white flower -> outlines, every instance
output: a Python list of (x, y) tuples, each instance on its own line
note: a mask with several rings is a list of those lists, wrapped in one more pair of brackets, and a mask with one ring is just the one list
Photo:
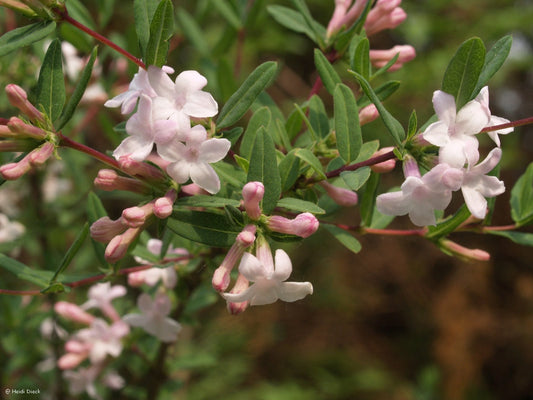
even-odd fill
[(119, 285), (111, 286), (111, 282), (107, 282), (103, 283), (99, 283), (94, 285), (89, 289), (88, 294), (89, 300), (80, 307), (84, 309), (89, 309), (94, 307), (101, 308), (101, 309), (111, 305), (111, 301), (115, 298), (121, 297), (126, 294), (126, 287)]
[(78, 395), (85, 392), (93, 399), (101, 399), (96, 390), (95, 381), (102, 367), (97, 365), (93, 365), (87, 368), (80, 368), (76, 371), (72, 370), (68, 370), (63, 373), (63, 377), (69, 382), (69, 391), (74, 395)]
[(142, 328), (147, 332), (155, 336), (162, 341), (167, 342), (172, 342), (176, 340), (178, 334), (181, 329), (181, 325), (176, 321), (167, 317), (171, 310), (171, 303), (169, 297), (163, 293), (158, 293), (153, 301), (148, 294), (144, 293), (139, 296), (137, 303), (142, 314), (128, 314), (122, 319), (129, 325)]
[[(249, 253), (244, 253), (239, 266), (239, 272), (253, 284), (243, 291), (239, 293), (223, 293), (222, 295), (228, 302), (237, 303), (249, 301), (251, 305), (263, 305), (273, 303), (279, 299), (283, 301), (292, 302), (302, 299), (309, 294), (313, 294), (313, 287), (311, 283), (307, 282), (283, 282), (289, 278), (292, 271), (292, 266), (291, 261), (286, 252), (280, 249), (276, 250), (274, 263), (269, 247), (268, 252), (270, 256), (261, 256), (261, 261), (255, 256)], [(261, 252), (262, 255), (267, 253)]]
[(207, 191), (212, 194), (217, 193), (220, 189), (220, 181), (217, 174), (209, 164), (220, 161), (225, 157), (232, 144), (226, 139), (207, 139), (207, 134), (205, 128), (200, 125), (196, 125), (188, 130), (184, 136), (185, 143), (175, 141), (164, 147), (158, 148), (158, 151), (161, 157), (170, 163), (167, 167), (167, 173), (178, 183), (185, 183), (190, 178), (196, 184)]
[(183, 71), (176, 78), (175, 82), (172, 82), (166, 71), (154, 66), (148, 66), (148, 78), (150, 84), (157, 96), (154, 100), (154, 107), (158, 110), (157, 119), (171, 119), (177, 121), (180, 128), (185, 130), (190, 124), (190, 117), (201, 118), (211, 117), (217, 114), (218, 110), (218, 106), (216, 102), (210, 94), (201, 90), (207, 83), (206, 78), (201, 75), (196, 71)]
[(447, 207), (451, 200), (452, 185), (454, 191), (460, 188), (461, 171), (453, 168), (446, 164), (439, 164), (422, 177), (408, 176), (402, 185), (400, 191), (382, 194), (377, 197), (376, 202), (377, 209), (382, 213), (388, 215), (402, 215), (409, 214), (409, 217), (414, 224), (419, 226), (436, 225), (434, 210), (443, 210)]
[(439, 161), (461, 169), (466, 162), (470, 164), (478, 156), (478, 142), (474, 135), (480, 132), (489, 122), (489, 116), (480, 102), (474, 100), (469, 102), (457, 112), (454, 97), (448, 93), (438, 90), (434, 92), (433, 101), (434, 108), (440, 120), (428, 126), (426, 130), (422, 133), (424, 139), (433, 144), (440, 147), (439, 156)]
[[(487, 114), (489, 115), (490, 119), (487, 127), (509, 123), (510, 121), (506, 119), (499, 117), (491, 115), (491, 112), (489, 108), (489, 96), (488, 87), (486, 86), (481, 89), (481, 90), (475, 100), (480, 103)], [(500, 140), (498, 135), (504, 135), (511, 132), (515, 129), (511, 127), (494, 131), (487, 132), (490, 138), (495, 142), (498, 147), (500, 147)]]
[[(148, 79), (148, 74), (145, 69), (139, 68), (139, 71), (134, 76), (127, 91), (107, 101), (104, 105), (111, 108), (122, 105), (121, 110), (122, 114), (129, 114), (135, 107), (138, 98), (143, 94), (152, 98), (157, 96)], [(173, 69), (165, 66), (162, 70), (172, 73)]]
[(485, 198), (489, 197), (494, 197), (504, 192), (505, 188), (504, 183), (494, 176), (485, 175), (489, 172), (497, 165), (501, 158), (502, 152), (500, 148), (494, 148), (487, 156), (485, 160), (471, 168), (468, 168), (465, 172), (461, 189), (466, 205), (473, 216), (479, 219), (485, 218), (487, 207), (487, 202)]
[(156, 119), (154, 115), (155, 111), (153, 101), (149, 96), (141, 95), (137, 112), (129, 118), (126, 124), (126, 131), (130, 136), (123, 140), (113, 153), (113, 156), (117, 159), (123, 156), (129, 156), (136, 161), (142, 161), (151, 153), (154, 144), (165, 146), (175, 138), (177, 134), (177, 126), (175, 121), (164, 119)]
[(74, 335), (74, 340), (83, 344), (89, 348), (89, 356), (91, 363), (98, 363), (104, 360), (108, 354), (114, 357), (119, 356), (122, 351), (122, 346), (121, 339), (129, 333), (129, 326), (124, 322), (119, 320), (115, 322), (110, 326), (102, 319), (96, 318), (92, 323), (90, 327), (79, 331)]

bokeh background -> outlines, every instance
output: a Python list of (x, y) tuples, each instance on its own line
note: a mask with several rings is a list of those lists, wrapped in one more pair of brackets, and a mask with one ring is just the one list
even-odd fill
[[(322, 231), (290, 249), (295, 269), (292, 279), (312, 281), (316, 293), (302, 301), (252, 308), (236, 317), (227, 314), (222, 300), (204, 309), (188, 323), (171, 355), (171, 378), (160, 396), (167, 399), (274, 400), (416, 399), (521, 400), (533, 399), (533, 251), (498, 237), (464, 233), (453, 234), (453, 239), (467, 247), (488, 250), (493, 258), (487, 262), (468, 262), (445, 255), (430, 243), (415, 237), (360, 236), (363, 248), (358, 255), (351, 253)], [(491, 113), (513, 120), (533, 116), (533, 2), (529, 0), (411, 0), (402, 4), (409, 17), (399, 28), (371, 37), (371, 48), (384, 49), (397, 44), (411, 44), (417, 49), (416, 59), (385, 78), (401, 80), (401, 88), (385, 105), (405, 126), (414, 108), (421, 123), (433, 115), (431, 95), (440, 85), (446, 65), (459, 45), (471, 36), (479, 36), (488, 47), (504, 35), (513, 34), (513, 47), (509, 59), (490, 83)], [(313, 45), (308, 38), (279, 26), (263, 8), (254, 25), (245, 29), (242, 56), (237, 66), (237, 44), (220, 40), (231, 29), (209, 0), (173, 2), (196, 18), (212, 51), (207, 57), (183, 34), (178, 23), (168, 64), (177, 69), (198, 69), (210, 78), (210, 89), (221, 104), (231, 93), (231, 88), (262, 61), (277, 60), (283, 65), (278, 79), (268, 92), (284, 110), (290, 110), (292, 103), (305, 101), (316, 76), (313, 60)], [(83, 218), (86, 196), (97, 168), (85, 159), (65, 153), (64, 162), (74, 166), (58, 173), (72, 183), (70, 192), (47, 204), (38, 187), (44, 175), (31, 177), (21, 188), (25, 195), (14, 202), (31, 207), (19, 215), (20, 220), (40, 221), (27, 226), (33, 237), (17, 245), (19, 259), (41, 266), (53, 265), (77, 232), (72, 226)], [(54, 376), (39, 373), (35, 364), (43, 359), (48, 347), (38, 332), (42, 311), (49, 309), (54, 299), (1, 298), (0, 374), (4, 385), (25, 380), (43, 389)], [(136, 53), (131, 1), (116, 1), (111, 11), (104, 15), (101, 1), (83, 2), (104, 33)], [(71, 124), (76, 133), (98, 149), (108, 150), (121, 141), (111, 129), (119, 120), (119, 115), (92, 105)], [(533, 127), (526, 126), (503, 138), (502, 176), (509, 189), (533, 158)], [(13, 59), (0, 58), (0, 85), (15, 82), (27, 88), (35, 84), (37, 46)], [(103, 83), (108, 89), (120, 82), (115, 55), (104, 48), (99, 55)], [(307, 0), (313, 16), (326, 25), (333, 8), (333, 1)], [(496, 201), (494, 224), (509, 224), (509, 190)], [(122, 194), (101, 194), (111, 215), (133, 201)], [(383, 125), (378, 120), (364, 127), (365, 138), (385, 137)], [(81, 253), (76, 266), (81, 271), (90, 270), (93, 260), (89, 249)], [(349, 225), (359, 222), (356, 207), (344, 210), (339, 217)], [(73, 40), (81, 53), (91, 48), (66, 29), (61, 34)], [(0, 11), (0, 32), (8, 29), (13, 17)], [(2, 273), (2, 287), (25, 287)], [(13, 114), (2, 95), (0, 117)], [(114, 398), (143, 398), (127, 389)], [(387, 184), (401, 181), (400, 171), (384, 180)], [(393, 227), (409, 227), (409, 221), (400, 217)], [(263, 0), (264, 4), (290, 5), (289, 1)], [(18, 182), (0, 189), (1, 193), (17, 190)], [(224, 68), (233, 76), (222, 84)], [(82, 169), (84, 176), (73, 176), (71, 171)]]

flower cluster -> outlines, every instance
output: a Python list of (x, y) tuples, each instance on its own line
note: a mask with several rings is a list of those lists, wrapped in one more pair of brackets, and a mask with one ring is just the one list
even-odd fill
[[(292, 264), (290, 258), (284, 250), (278, 249), (273, 258), (271, 249), (264, 235), (260, 233), (256, 236), (258, 229), (263, 229), (263, 225), (269, 230), (276, 232), (294, 235), (306, 238), (315, 232), (319, 225), (318, 220), (311, 213), (302, 213), (291, 219), (280, 216), (272, 216), (268, 217), (263, 215), (260, 205), (264, 195), (264, 185), (260, 182), (249, 182), (242, 189), (243, 206), (250, 221), (239, 234), (223, 261), (214, 273), (212, 281), (213, 286), (228, 303), (228, 310), (233, 314), (241, 313), (250, 305), (263, 305), (272, 303), (278, 300), (293, 302), (313, 293), (312, 283), (306, 282), (285, 282), (292, 273)], [(230, 283), (230, 273), (240, 258), (240, 263), (238, 268), (239, 274), (234, 286), (230, 292), (223, 293), (228, 287)], [(255, 255), (245, 251), (255, 245)]]
[(401, 187), (401, 191), (383, 194), (377, 197), (376, 205), (380, 212), (390, 215), (408, 215), (413, 223), (420, 226), (436, 225), (435, 210), (444, 210), (450, 203), (453, 191), (461, 190), (468, 209), (475, 218), (484, 219), (487, 211), (487, 198), (497, 196), (505, 191), (504, 183), (496, 177), (487, 175), (499, 163), (502, 154), (498, 134), (508, 134), (513, 128), (492, 131), (490, 135), (498, 147), (492, 149), (483, 161), (478, 163), (480, 158), (477, 134), (487, 127), (509, 122), (503, 118), (492, 116), (489, 107), (488, 87), (484, 87), (476, 98), (457, 111), (454, 96), (439, 90), (434, 93), (433, 104), (439, 120), (429, 126), (421, 135), (424, 141), (439, 147), (438, 164), (422, 176), (415, 161), (408, 158), (404, 164), (405, 181)]
[(209, 138), (205, 127), (200, 124), (192, 126), (191, 121), (211, 117), (218, 113), (218, 105), (210, 94), (201, 90), (207, 83), (207, 79), (195, 71), (184, 71), (177, 76), (173, 83), (168, 74), (175, 71), (167, 66), (160, 68), (149, 66), (147, 70), (140, 69), (131, 82), (127, 91), (105, 102), (106, 107), (120, 107), (123, 114), (130, 114), (138, 103), (136, 111), (126, 122), (126, 131), (129, 135), (113, 152), (114, 157), (118, 159), (125, 156), (137, 161), (145, 160), (156, 146), (157, 153), (166, 163), (166, 171), (177, 183), (182, 184), (190, 179), (211, 194), (220, 191), (220, 180), (210, 164), (222, 160), (226, 155), (231, 145), (227, 139)]

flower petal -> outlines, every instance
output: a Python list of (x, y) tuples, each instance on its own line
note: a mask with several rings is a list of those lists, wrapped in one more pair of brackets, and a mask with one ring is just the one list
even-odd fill
[(261, 262), (253, 255), (251, 253), (245, 252), (242, 257), (239, 267), (239, 271), (244, 277), (250, 281), (254, 282), (260, 279), (265, 278), (265, 273), (264, 268)]
[(229, 150), (231, 146), (231, 142), (226, 139), (218, 139), (215, 138), (204, 141), (200, 146), (200, 154), (199, 159), (208, 163), (212, 163), (217, 162), (221, 160), (225, 157)]
[(484, 219), (486, 214), (487, 206), (487, 202), (485, 198), (477, 191), (467, 186), (463, 186), (462, 191), (465, 202), (469, 210), (473, 216), (479, 219)]
[(191, 170), (191, 165), (188, 161), (181, 160), (180, 161), (174, 162), (167, 166), (167, 173), (178, 183), (185, 183), (189, 179)]
[(410, 208), (410, 202), (409, 197), (405, 196), (401, 191), (394, 192), (381, 194), (376, 198), (376, 206), (379, 212), (386, 215), (394, 215), (399, 216), (404, 215), (408, 213)]
[(123, 156), (130, 156), (133, 160), (137, 161), (141, 161), (145, 159), (151, 152), (153, 147), (153, 141), (142, 137), (134, 136), (129, 136), (122, 141), (118, 147), (114, 150), (113, 155), (116, 159), (118, 159)]
[(275, 253), (275, 269), (272, 278), (273, 279), (279, 282), (283, 282), (283, 281), (287, 280), (292, 272), (292, 264), (290, 259), (288, 255), (285, 251), (281, 249), (277, 249)]
[(183, 107), (183, 112), (188, 115), (192, 117), (201, 118), (212, 117), (218, 113), (218, 105), (212, 96), (212, 95), (207, 92), (201, 91), (191, 93), (191, 94), (187, 96), (187, 100)]
[(176, 93), (183, 94), (181, 93), (186, 93), (186, 94), (201, 90), (201, 89), (207, 85), (207, 79), (196, 71), (192, 70), (187, 70), (180, 73), (176, 78), (175, 83), (175, 87)]
[(449, 142), (450, 138), (449, 128), (447, 124), (441, 121), (437, 121), (437, 122), (430, 124), (422, 134), (423, 138), (427, 141), (432, 144), (440, 147), (445, 145)]
[(481, 131), (489, 122), (490, 116), (479, 102), (472, 100), (458, 111), (455, 123), (455, 134), (475, 135)]
[(191, 165), (190, 170), (190, 176), (193, 182), (208, 192), (212, 194), (217, 193), (220, 189), (220, 181), (218, 176), (213, 168), (207, 163), (199, 162)]
[(309, 282), (283, 282), (278, 285), (277, 289), (277, 293), (280, 300), (288, 302), (293, 302), (301, 299), (313, 293), (313, 285)]
[(452, 126), (455, 124), (456, 114), (456, 106), (454, 97), (452, 95), (439, 90), (434, 92), (432, 100), (435, 111), (440, 120), (447, 126)]
[(174, 83), (167, 74), (160, 68), (150, 65), (148, 68), (148, 80), (151, 86), (158, 96), (164, 97), (170, 100), (175, 97), (175, 87)]

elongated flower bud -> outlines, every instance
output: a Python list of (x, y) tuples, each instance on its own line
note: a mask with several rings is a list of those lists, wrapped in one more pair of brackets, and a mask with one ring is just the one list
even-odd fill
[(9, 180), (15, 180), (19, 178), (31, 170), (31, 166), (29, 157), (29, 153), (28, 155), (18, 162), (14, 163), (9, 163), (4, 165), (0, 167), (0, 174), (4, 179)]
[(154, 166), (144, 162), (134, 160), (128, 156), (121, 156), (118, 160), (120, 166), (127, 174), (140, 176), (158, 181), (165, 180), (166, 178), (163, 172)]
[(135, 193), (148, 194), (152, 190), (148, 186), (139, 180), (118, 175), (114, 170), (108, 169), (101, 169), (94, 181), (95, 187), (101, 190), (110, 191), (118, 190), (134, 192)]
[(359, 117), (360, 125), (364, 125), (373, 121), (379, 117), (379, 113), (375, 105), (371, 103), (371, 105), (366, 106), (359, 110)]
[(44, 140), (47, 134), (44, 130), (35, 126), (24, 123), (22, 120), (16, 117), (12, 117), (7, 124), (8, 128), (12, 132), (18, 137), (24, 137), (31, 138), (39, 140)]
[(154, 203), (153, 210), (154, 215), (158, 218), (163, 219), (168, 218), (172, 214), (173, 210), (173, 205), (177, 197), (176, 191), (171, 190), (163, 197), (156, 199)]
[(351, 190), (335, 186), (325, 181), (321, 181), (319, 184), (324, 188), (329, 196), (339, 205), (347, 207), (355, 205), (358, 203), (358, 197), (357, 193)]
[(470, 249), (458, 244), (458, 243), (448, 240), (441, 240), (440, 245), (443, 249), (448, 251), (455, 255), (465, 259), (477, 261), (486, 261), (490, 260), (490, 254), (484, 250), (478, 249)]
[(121, 219), (113, 220), (106, 216), (99, 219), (92, 224), (90, 228), (90, 234), (93, 239), (99, 242), (103, 243), (107, 243), (113, 239), (116, 236), (123, 233), (129, 226)]
[(44, 122), (44, 117), (42, 113), (38, 110), (28, 101), (26, 92), (19, 86), (14, 84), (9, 84), (5, 88), (9, 102), (15, 107), (17, 108), (24, 114), (33, 122)]
[(313, 234), (319, 228), (319, 222), (313, 214), (309, 213), (301, 213), (292, 220), (279, 216), (272, 216), (268, 218), (267, 227), (273, 231), (299, 236), (305, 238)]
[(248, 216), (253, 220), (258, 220), (261, 215), (260, 202), (262, 201), (264, 194), (264, 185), (260, 182), (248, 182), (243, 188), (242, 192), (242, 196), (244, 201), (244, 207)]
[[(377, 173), (386, 173), (392, 171), (395, 167), (396, 163), (396, 159), (391, 159), (386, 161), (370, 166), (371, 170)], [(393, 147), (386, 147), (380, 149), (373, 154), (372, 157), (374, 157), (382, 155), (388, 153), (394, 149)]]
[(76, 304), (63, 301), (59, 301), (54, 305), (54, 309), (56, 313), (64, 317), (73, 321), (89, 325), (92, 323), (95, 317), (85, 311), (80, 307)]
[[(231, 302), (227, 301), (227, 308), (230, 314), (237, 315), (245, 311), (249, 304), (249, 301), (239, 302)], [(234, 286), (230, 292), (236, 294), (241, 293), (249, 287), (249, 282), (243, 275), (239, 273), (236, 282)]]
[(139, 228), (128, 228), (123, 234), (115, 236), (109, 243), (105, 251), (105, 256), (106, 260), (110, 263), (115, 263), (125, 256), (130, 245), (140, 232), (142, 230)]

